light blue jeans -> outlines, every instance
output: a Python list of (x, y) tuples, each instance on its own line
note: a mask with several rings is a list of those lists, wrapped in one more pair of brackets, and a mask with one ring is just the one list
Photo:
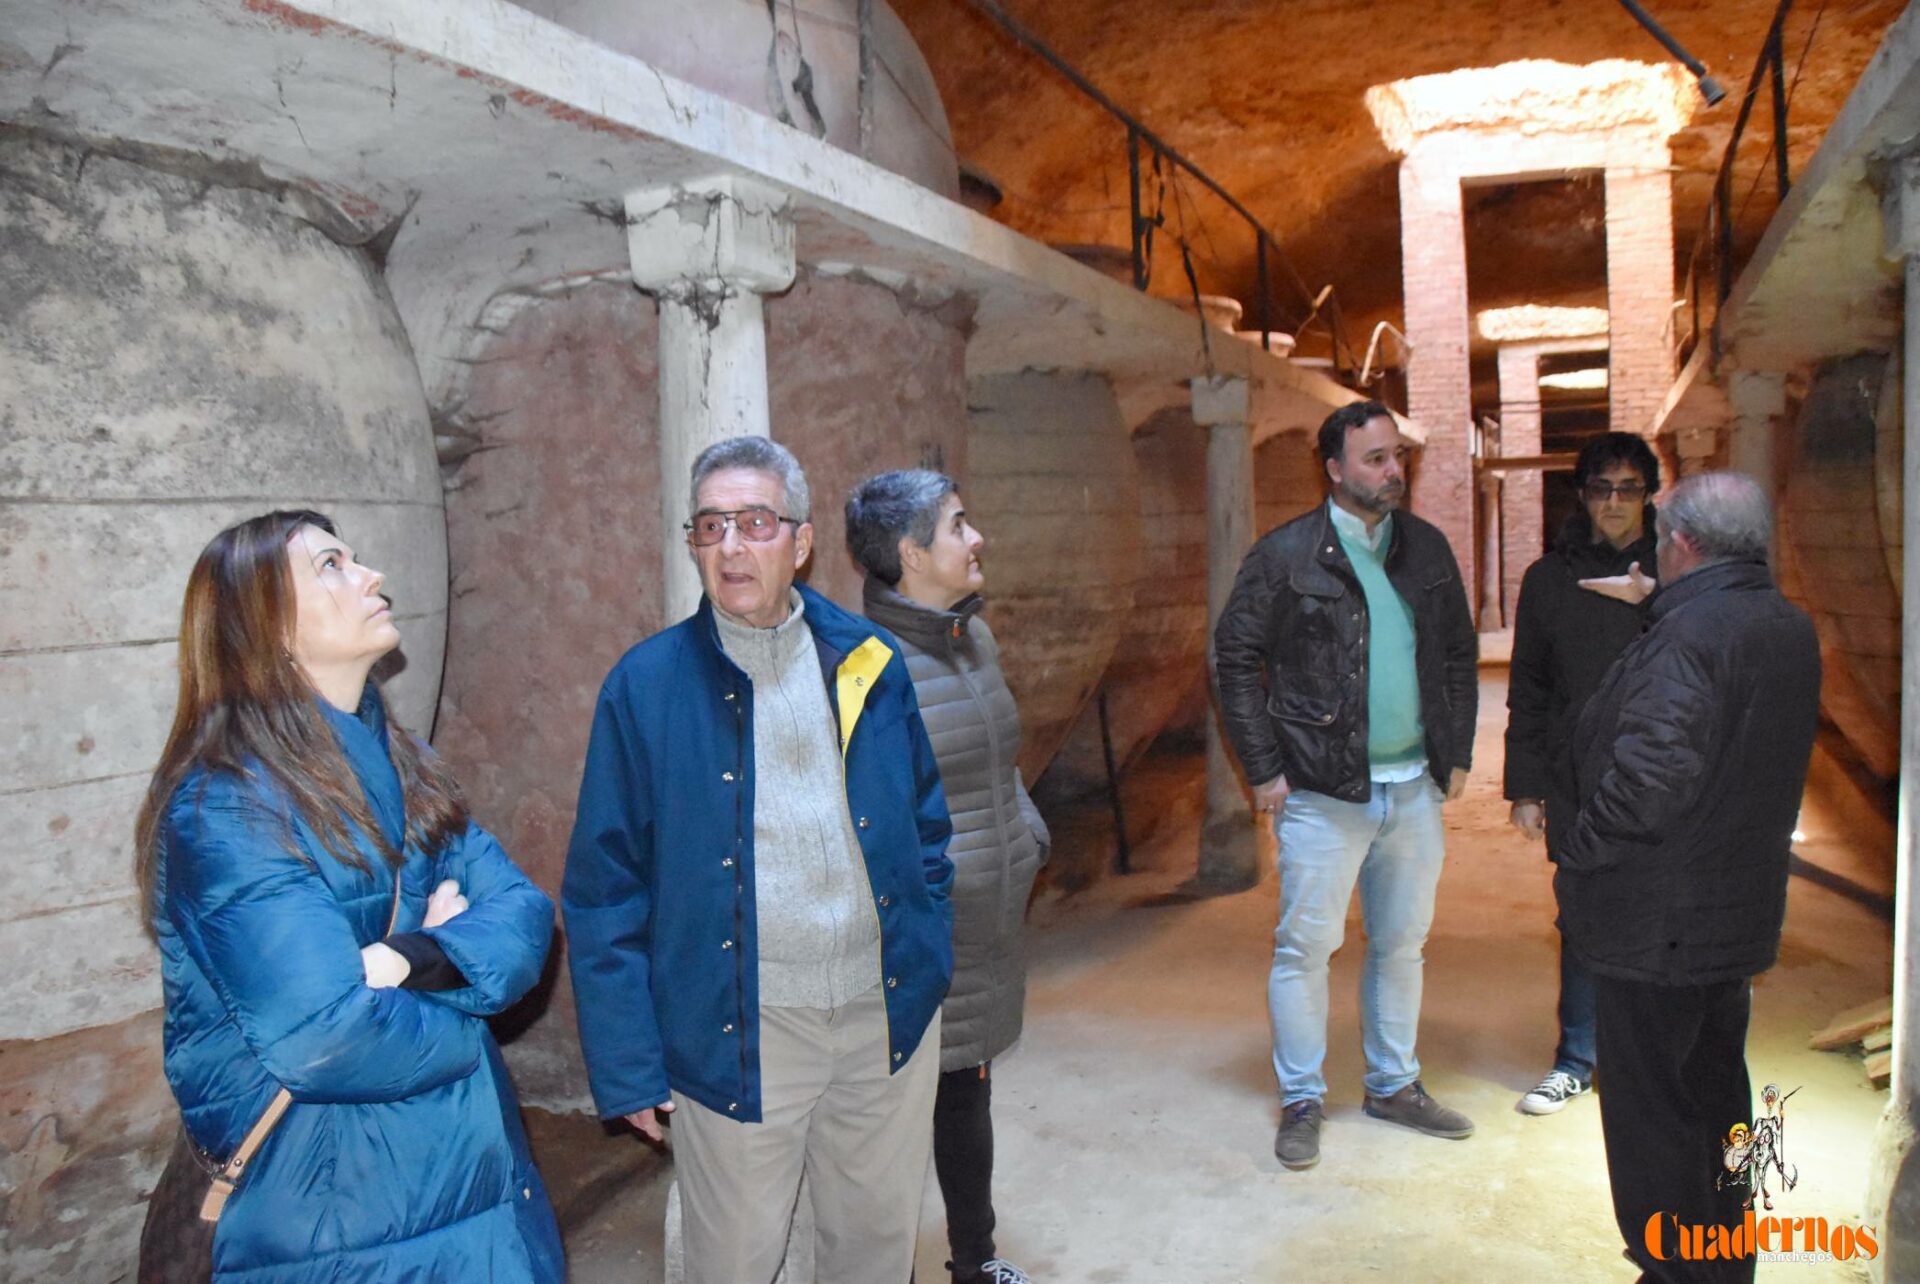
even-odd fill
[(1444, 855), (1440, 791), (1429, 775), (1403, 783), (1373, 782), (1370, 800), (1354, 804), (1303, 790), (1290, 794), (1275, 825), (1279, 843), (1280, 913), (1268, 995), (1274, 1034), (1273, 1063), (1283, 1104), (1325, 1097), (1324, 1062), (1327, 1042), (1329, 958), (1343, 943), (1347, 908), (1358, 883), (1367, 943), (1360, 987), (1360, 1008), (1367, 1094), (1389, 1097), (1420, 1075), (1415, 1047), (1422, 993), (1423, 955)]

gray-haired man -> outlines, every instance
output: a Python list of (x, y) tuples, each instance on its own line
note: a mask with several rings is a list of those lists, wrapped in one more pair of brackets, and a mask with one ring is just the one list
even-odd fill
[(1671, 491), (1656, 517), (1659, 588), (1648, 603), (1648, 629), (1613, 665), (1576, 724), (1572, 744), (1580, 809), (1560, 850), (1555, 881), (1563, 938), (1595, 978), (1602, 1123), (1617, 1222), (1632, 1256), (1651, 1279), (1752, 1278), (1754, 1261), (1683, 1263), (1671, 1236), (1654, 1245), (1649, 1229), (1741, 1224), (1740, 1192), (1718, 1187), (1720, 1144), (1732, 1125), (1752, 1120), (1751, 1090), (1744, 1055), (1752, 978), (1776, 961), (1785, 909), (1789, 847), (1813, 744), (1822, 667), (1812, 622), (1777, 591), (1767, 564), (1772, 517), (1761, 489), (1739, 473), (1709, 473), (1683, 481)]
[(598, 1111), (660, 1139), (659, 1112), (672, 1111), (690, 1280), (702, 1284), (771, 1280), (781, 1267), (802, 1172), (815, 1207), (817, 1278), (853, 1284), (899, 1284), (911, 1271), (940, 1051), (939, 1010), (951, 974), (949, 818), (938, 770), (897, 642), (793, 580), (812, 548), (806, 480), (792, 454), (765, 438), (736, 438), (709, 447), (694, 463), (688, 540), (706, 594), (696, 614), (634, 647), (610, 672), (598, 701), (562, 892), (583, 1047)]

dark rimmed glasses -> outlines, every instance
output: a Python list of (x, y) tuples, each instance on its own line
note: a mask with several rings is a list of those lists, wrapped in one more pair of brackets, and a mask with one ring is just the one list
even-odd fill
[(769, 542), (777, 536), (783, 523), (797, 527), (802, 524), (799, 520), (777, 514), (771, 509), (757, 506), (727, 511), (704, 510), (695, 514), (683, 527), (691, 543), (697, 547), (712, 546), (723, 541), (729, 524), (737, 531), (743, 540), (750, 542)]
[(1604, 502), (1616, 496), (1622, 500), (1630, 502), (1645, 498), (1648, 492), (1646, 484), (1639, 480), (1612, 482), (1596, 478), (1586, 483), (1582, 490), (1584, 497), (1591, 502)]

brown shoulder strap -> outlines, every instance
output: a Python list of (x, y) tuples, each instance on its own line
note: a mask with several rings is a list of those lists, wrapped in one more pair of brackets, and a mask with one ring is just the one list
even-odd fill
[[(201, 1220), (216, 1222), (250, 1162), (282, 1118), (292, 1102), (291, 1093), (283, 1087), (275, 1095), (212, 1182), (200, 1210)], [(386, 934), (391, 936), (396, 926), (401, 904), (402, 886), (401, 869), (394, 870), (394, 893)]]

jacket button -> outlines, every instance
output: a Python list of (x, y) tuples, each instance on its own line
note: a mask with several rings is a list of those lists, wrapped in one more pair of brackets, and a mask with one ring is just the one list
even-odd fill
[(863, 816), (858, 819), (857, 825), (860, 829), (864, 830), (869, 827), (869, 819)]
[(864, 677), (860, 676), (856, 676), (854, 680), (855, 687), (864, 687)]
[(735, 779), (735, 775), (731, 770), (722, 772), (722, 781), (728, 783), (732, 783)]
[(892, 989), (897, 987), (897, 977), (889, 977), (886, 982), (887, 988)]
[(721, 947), (724, 950), (730, 950), (734, 944), (733, 940), (729, 939), (723, 941)]
[(734, 861), (732, 857), (725, 857), (721, 863), (723, 868), (730, 868), (734, 865)]
[(733, 702), (736, 698), (736, 693), (729, 691), (724, 694), (724, 699), (729, 702)]
[(523, 1199), (531, 1200), (531, 1192), (530, 1187), (523, 1187), (522, 1193)]
[(730, 1102), (727, 1108), (729, 1113), (735, 1113), (738, 1109), (738, 1102)]
[(902, 1059), (902, 1053), (897, 1051), (892, 1054), (892, 1058), (895, 1063), (899, 1063)]
[(723, 1034), (731, 1034), (735, 1028), (733, 1023), (725, 1023), (723, 1026)]
[(887, 907), (890, 903), (890, 898), (884, 894), (878, 897), (877, 904), (882, 908)]

